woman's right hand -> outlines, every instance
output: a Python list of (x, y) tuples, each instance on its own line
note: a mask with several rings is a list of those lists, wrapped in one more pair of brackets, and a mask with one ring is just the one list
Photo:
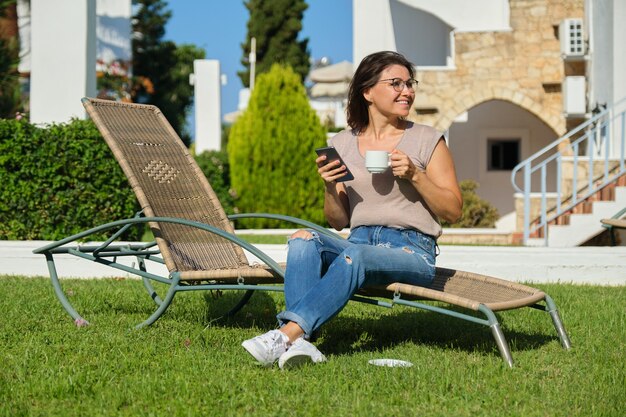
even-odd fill
[(329, 224), (337, 230), (341, 230), (349, 224), (348, 209), (348, 201), (343, 182), (337, 182), (335, 181), (345, 175), (346, 167), (341, 165), (339, 160), (337, 160), (326, 163), (326, 156), (322, 155), (315, 160), (318, 167), (318, 173), (324, 181), (326, 188), (324, 195), (324, 213)]
[(327, 187), (332, 184), (336, 184), (336, 180), (342, 177), (346, 174), (346, 169), (345, 165), (340, 165), (340, 161), (336, 160), (325, 163), (326, 159), (326, 155), (321, 155), (316, 159), (316, 163), (318, 167), (318, 172), (321, 177), (325, 182)]

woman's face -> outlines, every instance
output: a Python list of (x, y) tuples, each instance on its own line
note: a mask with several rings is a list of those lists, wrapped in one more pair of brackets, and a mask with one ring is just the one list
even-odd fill
[(410, 79), (409, 71), (403, 65), (391, 65), (383, 70), (380, 75), (377, 83), (372, 87), (364, 91), (363, 96), (370, 104), (370, 112), (377, 112), (387, 117), (406, 117), (409, 113), (415, 97), (415, 91), (403, 85), (402, 91), (396, 91), (391, 83), (400, 81), (405, 82)]

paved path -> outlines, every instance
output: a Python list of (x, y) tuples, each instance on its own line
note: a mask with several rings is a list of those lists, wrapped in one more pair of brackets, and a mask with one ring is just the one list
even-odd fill
[[(563, 248), (512, 247), (462, 246), (444, 246), (437, 260), (439, 266), (469, 271), (515, 281), (542, 283), (551, 283), (555, 282), (603, 285), (626, 285), (626, 247), (585, 247)], [(32, 250), (48, 243), (43, 241), (0, 241), (0, 275), (49, 276), (44, 256), (32, 254)], [(123, 272), (65, 255), (58, 257), (58, 272), (61, 278), (71, 277), (90, 278), (125, 276)], [(286, 245), (256, 245), (278, 262), (286, 260)], [(125, 261), (131, 263), (131, 258)], [(165, 273), (164, 267), (160, 271)]]

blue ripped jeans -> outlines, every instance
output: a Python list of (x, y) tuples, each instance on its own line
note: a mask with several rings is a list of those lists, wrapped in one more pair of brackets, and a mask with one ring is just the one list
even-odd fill
[(353, 229), (347, 240), (330, 237), (310, 230), (311, 239), (290, 238), (285, 279), (285, 290), (286, 310), (277, 315), (278, 320), (283, 324), (290, 321), (297, 323), (308, 336), (340, 311), (358, 289), (365, 286), (401, 282), (421, 286), (427, 286), (432, 282), (435, 272), (435, 253), (436, 243), (434, 238), (414, 230), (392, 228), (381, 226), (360, 226)]

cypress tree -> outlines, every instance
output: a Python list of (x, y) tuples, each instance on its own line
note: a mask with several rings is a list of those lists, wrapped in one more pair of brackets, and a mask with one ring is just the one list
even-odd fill
[(256, 38), (256, 55), (255, 74), (258, 75), (268, 71), (274, 63), (278, 63), (291, 66), (303, 81), (308, 74), (310, 67), (310, 54), (308, 50), (308, 38), (301, 40), (297, 39), (302, 26), (303, 13), (309, 7), (304, 0), (249, 0), (244, 3), (250, 14), (247, 24), (247, 35), (246, 42), (242, 44), (243, 56), (241, 62), (245, 70), (237, 72), (244, 86), (249, 88), (250, 72), (249, 56), (251, 49), (251, 37)]
[[(325, 130), (315, 112), (309, 104), (305, 89), (299, 77), (291, 68), (275, 64), (269, 71), (259, 77), (251, 96), (248, 107), (232, 126), (228, 143), (228, 150), (231, 173), (231, 185), (237, 196), (236, 205), (240, 212), (263, 212), (292, 215), (318, 223), (324, 222), (323, 209), (323, 186), (315, 164), (316, 155), (314, 149), (326, 144)], [(295, 227), (292, 225), (269, 220), (242, 221), (243, 227)]]

